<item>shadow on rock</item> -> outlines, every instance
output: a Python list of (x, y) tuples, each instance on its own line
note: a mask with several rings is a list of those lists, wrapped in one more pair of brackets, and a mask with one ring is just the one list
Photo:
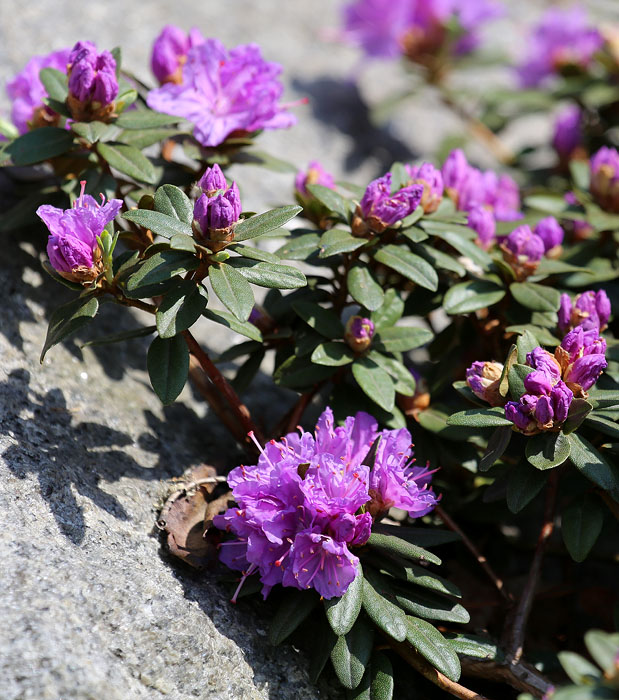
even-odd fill
[(350, 150), (345, 159), (346, 170), (355, 170), (370, 158), (378, 160), (381, 175), (388, 169), (395, 160), (407, 161), (413, 159), (414, 155), (406, 144), (394, 136), (387, 127), (378, 127), (372, 122), (370, 110), (356, 84), (346, 80), (325, 77), (314, 80), (295, 79), (292, 84), (300, 94), (309, 95), (314, 118), (350, 137)]

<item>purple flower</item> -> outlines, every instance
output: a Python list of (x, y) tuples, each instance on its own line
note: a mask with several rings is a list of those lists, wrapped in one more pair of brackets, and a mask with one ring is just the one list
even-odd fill
[(585, 330), (595, 329), (599, 332), (606, 328), (611, 312), (611, 306), (609, 298), (604, 290), (593, 291), (589, 290), (577, 296), (573, 302), (567, 293), (562, 293), (560, 300), (560, 307), (558, 313), (558, 321), (559, 329), (564, 333), (573, 328), (580, 326)]
[(599, 331), (597, 327), (586, 331), (582, 326), (577, 326), (566, 334), (560, 346), (556, 351), (557, 358), (562, 367), (564, 380), (577, 395), (584, 395), (595, 383), (608, 364), (605, 357), (606, 345), (604, 339), (599, 337)]
[(37, 210), (37, 214), (47, 226), (50, 233), (47, 246), (47, 251), (51, 265), (64, 278), (74, 282), (89, 283), (98, 277), (103, 270), (100, 251), (97, 239), (107, 225), (118, 213), (122, 205), (122, 200), (114, 199), (107, 202), (100, 206), (93, 197), (84, 194), (86, 182), (82, 181), (81, 193), (73, 208), (64, 210), (48, 205), (42, 205)]
[[(443, 165), (442, 174), (445, 189), (457, 192), (462, 188), (466, 179), (468, 178), (470, 166), (462, 149), (455, 149), (450, 152)], [(451, 192), (449, 196), (453, 198)]]
[(520, 195), (518, 185), (509, 175), (505, 174), (498, 176), (493, 171), (485, 171), (483, 175), (484, 187), (485, 191), (484, 198), (484, 203), (492, 208), (495, 218), (500, 221), (510, 221), (518, 219), (522, 217), (520, 210)]
[(430, 163), (424, 162), (420, 166), (406, 165), (405, 167), (411, 178), (410, 184), (417, 184), (423, 186), (423, 194), (420, 203), (424, 210), (424, 213), (431, 213), (437, 210), (442, 200), (443, 194), (443, 180), (441, 172)]
[(44, 68), (52, 68), (65, 72), (67, 67), (70, 49), (65, 48), (43, 56), (33, 56), (26, 65), (6, 86), (7, 95), (12, 102), (11, 118), (20, 134), (26, 133), (29, 128), (48, 124), (55, 125), (59, 116), (42, 102), (48, 95), (40, 80), (39, 73)]
[(570, 104), (561, 110), (557, 116), (554, 123), (554, 132), (552, 143), (559, 156), (560, 160), (566, 163), (570, 160), (576, 151), (582, 149), (584, 144), (583, 123), (583, 113), (579, 106), (574, 104)]
[(321, 164), (317, 161), (311, 161), (306, 172), (302, 171), (298, 172), (295, 179), (295, 189), (297, 194), (304, 198), (311, 197), (310, 193), (307, 189), (307, 185), (317, 184), (331, 189), (335, 189), (335, 182), (333, 176), (323, 168)]
[(256, 44), (241, 45), (229, 51), (217, 39), (206, 39), (204, 43), (190, 49), (187, 54), (187, 61), (183, 69), (183, 82), (179, 85), (168, 83), (148, 94), (147, 103), (152, 109), (185, 118), (194, 123), (194, 137), (205, 147), (215, 147), (221, 144), (232, 134), (250, 134), (261, 129), (287, 128), (297, 121), (278, 101), (284, 89), (277, 78), (282, 71), (280, 64), (264, 61), (259, 48)]
[(69, 91), (67, 103), (72, 115), (77, 121), (106, 120), (112, 113), (114, 109), (114, 102), (119, 90), (116, 74), (116, 63), (112, 55), (109, 51), (98, 52), (95, 45), (88, 41), (80, 42), (74, 46), (69, 56), (67, 69), (69, 77), (68, 85)]
[(511, 421), (520, 431), (527, 433), (532, 431), (536, 431), (535, 423), (531, 417), (532, 410), (535, 406), (537, 402), (536, 397), (532, 397), (535, 401), (525, 401), (523, 396), (519, 401), (509, 401), (505, 406), (505, 415), (506, 419)]
[(591, 171), (591, 182), (590, 186), (591, 192), (596, 201), (603, 209), (615, 213), (619, 213), (619, 150), (609, 147), (601, 147), (594, 155), (591, 159), (590, 165)]
[(476, 396), (494, 406), (504, 405), (505, 401), (499, 392), (499, 385), (503, 370), (503, 364), (496, 362), (486, 362), (476, 361), (466, 370), (466, 383)]
[(489, 248), (495, 240), (496, 228), (496, 222), (494, 216), (490, 210), (484, 206), (478, 205), (474, 205), (469, 212), (467, 223), (469, 227), (477, 233), (479, 244), (485, 249)]
[(549, 352), (538, 346), (526, 355), (526, 364), (536, 370), (542, 371), (555, 381), (561, 378), (561, 369), (559, 364), (554, 357)]
[(208, 197), (213, 197), (219, 190), (226, 191), (228, 187), (226, 179), (219, 165), (215, 163), (212, 167), (208, 167), (203, 175), (200, 179), (197, 184)]
[(192, 47), (200, 45), (206, 41), (198, 29), (192, 28), (188, 34), (175, 25), (166, 25), (154, 42), (151, 57), (151, 69), (160, 84), (170, 82), (178, 84), (182, 82), (182, 68), (186, 61), (188, 52)]
[(345, 29), (349, 38), (359, 44), (370, 57), (395, 58), (402, 53), (401, 39), (412, 23), (411, 0), (358, 0), (347, 6), (344, 10)]
[(500, 246), (503, 252), (504, 258), (511, 267), (517, 279), (521, 281), (530, 275), (536, 270), (545, 251), (544, 242), (539, 236), (532, 232), (528, 225), (523, 225), (518, 227), (505, 238)]
[(233, 229), (240, 217), (242, 210), (240, 196), (237, 185), (234, 181), (231, 186), (223, 192), (219, 189), (217, 195), (209, 197), (205, 192), (197, 199), (194, 205), (193, 222), (192, 226), (195, 234), (206, 241), (211, 250), (215, 252), (222, 249), (233, 237)]
[(567, 9), (551, 8), (543, 15), (540, 22), (531, 35), (527, 50), (527, 59), (517, 68), (521, 83), (524, 87), (536, 87), (548, 77), (560, 72), (563, 68), (574, 66), (585, 71), (591, 63), (594, 55), (602, 46), (603, 38), (598, 30), (588, 25), (585, 11), (577, 6)]
[(345, 339), (350, 348), (357, 353), (363, 352), (370, 346), (375, 329), (374, 324), (370, 319), (356, 315), (350, 317), (346, 325), (345, 334)]
[(553, 249), (558, 248), (562, 244), (564, 236), (564, 232), (556, 218), (550, 216), (540, 220), (533, 230), (533, 233), (541, 238), (544, 244), (545, 253), (547, 253)]
[[(373, 515), (378, 516), (391, 505), (406, 508), (415, 518), (430, 511), (437, 499), (429, 487), (431, 474), (426, 470), (411, 466), (410, 435), (406, 430), (378, 432), (376, 420), (363, 412), (347, 419), (344, 426), (335, 427), (331, 410), (327, 408), (319, 418), (314, 435), (302, 431), (290, 434), (278, 441), (272, 440), (263, 448), (257, 465), (236, 467), (227, 478), (238, 506), (214, 518), (215, 525), (236, 535), (236, 539), (222, 544), (221, 559), (230, 567), (243, 572), (243, 578), (255, 572), (259, 572), (265, 598), (275, 584), (303, 589), (313, 588), (326, 599), (343, 595), (358, 571), (358, 559), (349, 548), (364, 544), (370, 536)], [(373, 470), (363, 463), (374, 441), (379, 438)]]
[(371, 182), (368, 186), (357, 209), (356, 216), (357, 221), (353, 220), (353, 234), (362, 235), (368, 229), (377, 233), (381, 233), (388, 228), (412, 213), (420, 203), (423, 192), (423, 187), (419, 185), (406, 186), (394, 193), (391, 192), (391, 172)]

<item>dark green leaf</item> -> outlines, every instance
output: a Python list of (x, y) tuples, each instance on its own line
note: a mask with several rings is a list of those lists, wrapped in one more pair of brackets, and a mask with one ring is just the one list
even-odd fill
[(404, 303), (395, 289), (390, 288), (385, 291), (383, 304), (377, 310), (372, 312), (371, 319), (375, 325), (377, 331), (386, 328), (393, 326), (401, 317), (404, 311)]
[(397, 584), (394, 588), (395, 598), (398, 605), (408, 613), (426, 619), (467, 624), (470, 620), (470, 616), (466, 609), (460, 604), (436, 594), (418, 588), (414, 590)]
[(456, 413), (448, 417), (447, 424), (454, 426), (462, 426), (480, 428), (506, 426), (511, 426), (512, 422), (505, 418), (505, 413), (503, 408), (499, 407), (484, 409), (471, 409)]
[(491, 661), (495, 661), (501, 663), (504, 659), (504, 655), (499, 646), (487, 638), (479, 636), (467, 634), (461, 634), (447, 637), (450, 644), (459, 655)]
[(147, 356), (147, 367), (151, 383), (156, 394), (164, 405), (172, 404), (181, 392), (187, 380), (189, 367), (189, 350), (183, 337), (179, 335), (169, 339), (155, 338), (150, 345)]
[(318, 184), (311, 184), (306, 187), (312, 195), (326, 207), (329, 211), (337, 214), (342, 220), (347, 221), (349, 214), (349, 207), (347, 201), (340, 195), (332, 189), (323, 186)]
[(454, 649), (433, 625), (421, 619), (410, 616), (406, 616), (407, 633), (406, 638), (411, 645), (438, 670), (454, 682), (458, 681), (461, 671), (459, 659)]
[(306, 286), (307, 280), (304, 274), (296, 268), (291, 266), (266, 262), (259, 262), (247, 260), (243, 258), (232, 258), (228, 260), (228, 265), (238, 270), (243, 277), (250, 283), (269, 288), (286, 289), (291, 289), (300, 288)]
[(115, 121), (115, 125), (124, 129), (135, 130), (139, 130), (169, 126), (178, 123), (181, 118), (177, 116), (168, 115), (147, 109), (133, 109), (135, 110), (125, 112)]
[(560, 433), (542, 433), (528, 438), (525, 452), (527, 460), (537, 469), (544, 470), (556, 467), (565, 462), (570, 455), (570, 439), (559, 432)]
[(169, 250), (161, 250), (139, 264), (138, 270), (127, 279), (126, 286), (129, 291), (135, 291), (143, 287), (165, 281), (177, 275), (185, 273), (198, 267), (198, 260), (195, 255), (185, 251)]
[(395, 390), (394, 385), (389, 375), (375, 363), (368, 358), (359, 358), (353, 363), (352, 370), (353, 375), (356, 381), (366, 395), (386, 411), (390, 411), (393, 409), (395, 400)]
[(123, 218), (138, 224), (144, 228), (149, 229), (153, 232), (166, 238), (170, 238), (177, 234), (183, 234), (188, 236), (192, 236), (192, 231), (191, 226), (186, 223), (166, 214), (145, 209), (136, 209), (123, 213)]
[(254, 305), (253, 293), (249, 284), (243, 275), (233, 267), (224, 263), (217, 265), (212, 265), (209, 269), (209, 277), (213, 290), (217, 296), (239, 321), (247, 321)]
[(64, 103), (68, 95), (68, 79), (67, 74), (53, 68), (47, 68), (40, 69), (39, 78), (44, 87), (49, 97), (59, 102)]
[(580, 563), (585, 560), (601, 532), (604, 518), (604, 510), (598, 497), (586, 492), (582, 497), (579, 497), (568, 506), (562, 513), (561, 524), (564, 543), (573, 560)]
[(319, 258), (323, 259), (331, 256), (354, 251), (366, 244), (366, 240), (358, 237), (352, 236), (349, 232), (338, 229), (331, 229), (323, 234), (320, 240)]
[(294, 205), (289, 205), (265, 212), (261, 214), (253, 216), (242, 221), (236, 226), (234, 233), (234, 241), (244, 241), (264, 234), (279, 228), (293, 218), (302, 211), (302, 207)]
[(500, 301), (505, 295), (506, 291), (491, 282), (483, 280), (474, 280), (457, 284), (450, 288), (445, 295), (443, 303), (446, 313), (453, 315), (465, 314), (494, 305)]
[[(481, 248), (460, 232), (450, 231), (439, 231), (435, 229), (439, 222), (432, 222), (428, 220), (421, 221), (421, 226), (432, 235), (436, 236), (447, 242), (463, 256), (485, 270), (489, 268), (492, 262), (492, 258)], [(440, 224), (453, 229), (456, 225), (449, 224)], [(465, 229), (465, 227), (460, 227), (465, 231), (471, 229)]]
[(101, 139), (105, 134), (111, 131), (110, 125), (97, 121), (91, 122), (76, 122), (71, 124), (71, 128), (73, 132), (90, 143), (91, 144), (95, 143)]
[(318, 234), (308, 233), (291, 239), (276, 251), (276, 255), (283, 259), (296, 260), (304, 260), (317, 251), (318, 251), (320, 238)]
[(312, 363), (309, 357), (298, 357), (293, 355), (280, 365), (274, 373), (274, 381), (281, 386), (298, 389), (314, 386), (317, 383), (333, 375), (337, 367), (317, 365)]
[(556, 337), (546, 328), (532, 324), (523, 324), (519, 325), (510, 325), (504, 330), (508, 333), (514, 333), (521, 334), (528, 330), (536, 337), (540, 344), (544, 345), (555, 346), (559, 344), (560, 340)]
[(388, 557), (390, 558), (381, 557), (380, 564), (380, 568), (385, 570), (393, 576), (414, 585), (440, 593), (456, 597), (461, 598), (462, 594), (455, 584), (423, 567), (395, 557)]
[(73, 134), (65, 129), (54, 127), (44, 127), (27, 132), (16, 139), (5, 148), (4, 155), (10, 157), (13, 165), (18, 166), (24, 166), (42, 162), (65, 153), (70, 150), (73, 144)]
[(514, 298), (523, 306), (534, 311), (548, 312), (557, 311), (559, 307), (560, 295), (559, 290), (551, 287), (529, 282), (516, 283), (510, 284), (510, 290)]
[(392, 700), (394, 688), (394, 677), (392, 665), (388, 657), (381, 652), (377, 652), (372, 655), (370, 667), (372, 676), (371, 680), (370, 695), (370, 700)]
[(506, 425), (497, 428), (493, 433), (489, 440), (485, 451), (479, 463), (479, 470), (482, 472), (486, 471), (497, 461), (501, 458), (510, 442), (513, 431), (511, 426)]
[(97, 145), (97, 150), (100, 156), (113, 168), (135, 180), (154, 185), (157, 181), (157, 174), (151, 162), (135, 146), (123, 144), (113, 144), (99, 142)]
[(307, 618), (318, 603), (318, 597), (311, 591), (298, 591), (294, 590), (286, 593), (283, 602), (275, 614), (269, 630), (269, 640), (271, 644), (278, 645), (297, 629), (302, 622)]
[(262, 343), (262, 335), (258, 328), (249, 322), (241, 322), (231, 314), (225, 311), (207, 309), (203, 311), (203, 316), (208, 319), (255, 341)]
[(160, 128), (156, 129), (149, 129), (141, 131), (136, 131), (128, 130), (122, 131), (117, 140), (128, 145), (134, 146), (139, 149), (143, 149), (154, 144), (160, 143), (179, 134), (179, 130), (175, 128)]
[(179, 188), (169, 184), (164, 184), (155, 191), (154, 202), (155, 210), (172, 218), (185, 223), (191, 226), (193, 218), (193, 205), (185, 193)]
[(404, 236), (410, 241), (414, 243), (418, 243), (426, 240), (430, 237), (426, 232), (419, 228), (415, 226), (411, 226), (410, 228), (404, 228), (404, 225), (400, 232)]
[(398, 526), (394, 526), (383, 523), (375, 523), (373, 526), (373, 531), (390, 534), (422, 547), (437, 546), (444, 544), (460, 541), (460, 536), (452, 531), (446, 530), (440, 530), (435, 527), (429, 528)]
[(178, 286), (164, 295), (156, 314), (156, 320), (158, 333), (161, 338), (170, 338), (191, 327), (200, 317), (206, 306), (208, 298), (206, 290), (201, 285), (189, 280), (181, 281)]
[(227, 248), (242, 256), (244, 258), (249, 258), (249, 259), (278, 264), (280, 262), (280, 258), (276, 255), (256, 247), (239, 244), (232, 244)]
[(518, 400), (526, 392), (524, 384), (524, 380), (527, 375), (534, 371), (531, 367), (521, 364), (513, 364), (508, 373), (509, 387), (509, 392), (513, 400)]
[(329, 658), (335, 645), (337, 638), (323, 619), (318, 636), (313, 637), (313, 645), (311, 659), (309, 669), (309, 678), (312, 683), (316, 684)]
[(48, 350), (52, 347), (68, 337), (90, 322), (97, 312), (99, 307), (98, 298), (90, 296), (80, 296), (57, 308), (51, 315), (44, 344), (39, 361), (42, 362)]
[(153, 333), (157, 330), (155, 325), (152, 325), (118, 333), (93, 339), (81, 345), (82, 348), (110, 344), (135, 338), (144, 337)]
[(608, 462), (587, 440), (576, 433), (572, 433), (568, 437), (571, 445), (570, 460), (584, 476), (605, 490), (610, 492), (614, 499), (619, 501), (619, 467)]
[(407, 396), (413, 396), (415, 392), (416, 386), (415, 378), (410, 371), (403, 364), (392, 358), (383, 355), (375, 351), (369, 353), (369, 358), (390, 375), (394, 382), (395, 391), (400, 394)]
[(591, 404), (587, 400), (580, 398), (572, 399), (568, 412), (567, 418), (562, 428), (564, 434), (569, 434), (578, 428), (587, 417), (593, 408)]
[(529, 330), (525, 330), (518, 338), (516, 343), (518, 354), (518, 363), (525, 365), (527, 354), (531, 352), (541, 344), (539, 342), (533, 333)]
[(407, 634), (406, 619), (404, 611), (392, 602), (393, 594), (384, 578), (370, 569), (366, 569), (363, 583), (362, 604), (365, 611), (376, 626), (397, 641), (404, 641)]
[(434, 267), (447, 270), (453, 272), (460, 277), (464, 277), (466, 273), (466, 268), (452, 256), (428, 245), (422, 245), (413, 247)]
[(390, 244), (379, 249), (375, 254), (373, 258), (424, 288), (435, 292), (438, 287), (438, 276), (434, 268), (424, 259), (400, 246)]
[(387, 535), (373, 532), (368, 541), (368, 545), (372, 548), (398, 555), (406, 559), (410, 559), (421, 562), (429, 562), (438, 565), (442, 563), (439, 557), (424, 549), (403, 539), (392, 535)]
[(586, 415), (585, 421), (587, 425), (604, 434), (614, 439), (619, 439), (619, 425), (614, 422), (596, 414)]
[(596, 408), (608, 408), (619, 405), (619, 391), (611, 390), (606, 390), (592, 389), (589, 393), (588, 401)]
[(311, 360), (316, 364), (328, 366), (340, 366), (350, 364), (356, 358), (351, 349), (345, 343), (333, 342), (321, 343), (316, 347), (311, 356)]
[(532, 501), (543, 488), (547, 480), (546, 474), (538, 469), (532, 468), (527, 462), (521, 462), (512, 468), (507, 485), (506, 499), (509, 510), (513, 513), (518, 513)]
[(339, 637), (331, 654), (331, 660), (338, 679), (345, 688), (354, 689), (360, 684), (372, 651), (374, 636), (374, 630), (361, 615), (348, 634)]
[(177, 250), (181, 250), (193, 253), (195, 253), (195, 240), (190, 236), (181, 233), (177, 233), (172, 236), (169, 244), (171, 249)]
[(293, 303), (293, 308), (298, 315), (312, 328), (323, 335), (328, 338), (343, 338), (344, 334), (344, 328), (339, 318), (332, 310), (323, 308), (313, 302), (303, 301)]
[(347, 283), (349, 292), (354, 300), (362, 306), (371, 311), (375, 311), (381, 307), (384, 301), (384, 294), (382, 288), (376, 281), (372, 273), (368, 267), (361, 263), (356, 263), (349, 271), (347, 277)]
[(359, 564), (357, 574), (355, 578), (349, 586), (345, 594), (340, 598), (333, 598), (324, 601), (326, 616), (331, 627), (337, 636), (344, 636), (351, 630), (357, 619), (362, 605), (363, 583), (364, 578), (361, 564)]
[(432, 332), (424, 328), (409, 326), (387, 327), (383, 326), (374, 338), (374, 345), (377, 349), (389, 352), (404, 352), (421, 346), (431, 341), (433, 337)]

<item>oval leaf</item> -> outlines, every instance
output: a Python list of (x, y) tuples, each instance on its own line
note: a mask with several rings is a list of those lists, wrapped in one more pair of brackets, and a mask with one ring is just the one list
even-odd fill
[(161, 250), (142, 262), (136, 271), (126, 280), (126, 288), (130, 291), (134, 292), (143, 287), (166, 281), (177, 275), (185, 273), (198, 267), (198, 260), (194, 254), (185, 251), (169, 250)]
[(135, 180), (151, 184), (155, 184), (158, 178), (153, 165), (135, 146), (123, 144), (97, 143), (97, 150), (100, 156), (113, 168)]
[(451, 680), (457, 682), (460, 676), (461, 670), (459, 659), (454, 649), (433, 625), (421, 619), (406, 615), (407, 632), (406, 639), (428, 662)]
[(525, 451), (527, 460), (536, 468), (542, 470), (553, 468), (565, 462), (570, 455), (570, 441), (568, 437), (560, 433), (541, 433), (528, 439)]
[(152, 231), (152, 232), (169, 239), (178, 234), (182, 234), (188, 236), (192, 236), (192, 231), (191, 226), (186, 223), (166, 214), (145, 209), (136, 209), (124, 213), (122, 217)]
[(489, 427), (512, 426), (512, 422), (505, 418), (505, 413), (503, 408), (499, 407), (484, 409), (471, 409), (456, 413), (448, 417), (447, 422), (448, 425), (482, 428)]
[(371, 570), (367, 570), (363, 583), (362, 604), (365, 611), (375, 625), (397, 641), (404, 641), (407, 633), (405, 612), (391, 601), (393, 594), (384, 578)]
[(81, 296), (58, 308), (52, 313), (48, 327), (45, 342), (41, 353), (40, 360), (42, 363), (46, 353), (49, 349), (74, 333), (92, 320), (98, 311), (99, 303), (97, 297)]
[(179, 188), (169, 184), (165, 184), (157, 189), (155, 193), (154, 200), (155, 210), (177, 220), (185, 223), (191, 225), (193, 218), (193, 205), (185, 193)]
[(389, 352), (404, 352), (424, 345), (432, 340), (433, 336), (432, 332), (424, 328), (409, 326), (401, 326), (393, 327), (382, 328), (379, 333), (375, 336), (374, 342), (374, 346), (381, 350)]
[(550, 312), (557, 311), (559, 307), (560, 297), (560, 291), (551, 287), (530, 282), (523, 282), (521, 283), (511, 283), (510, 290), (514, 298), (523, 306), (531, 310), (542, 312)]
[(318, 602), (318, 597), (313, 592), (301, 591), (289, 591), (286, 595), (282, 603), (275, 614), (269, 630), (269, 640), (271, 644), (278, 645), (288, 637), (309, 615), (316, 606)]
[(331, 627), (335, 634), (339, 636), (346, 635), (352, 628), (356, 621), (362, 606), (363, 580), (363, 571), (359, 563), (357, 574), (355, 578), (351, 583), (346, 592), (341, 598), (334, 598), (324, 601), (326, 616)]
[(223, 304), (227, 307), (238, 320), (242, 321), (246, 321), (249, 317), (254, 305), (254, 300), (253, 293), (249, 284), (242, 274), (229, 265), (223, 264), (218, 265), (214, 265), (209, 268), (209, 277), (214, 291)]
[(339, 637), (331, 654), (331, 659), (336, 675), (344, 687), (352, 690), (360, 684), (372, 651), (374, 636), (373, 629), (364, 618), (360, 616), (348, 634)]
[(444, 300), (444, 308), (446, 312), (451, 315), (463, 314), (468, 313), (491, 306), (499, 302), (505, 295), (505, 290), (490, 282), (483, 280), (475, 280), (457, 284), (450, 288), (445, 295)]
[(46, 127), (32, 130), (18, 137), (5, 148), (3, 154), (10, 157), (13, 165), (18, 166), (23, 166), (35, 164), (63, 154), (70, 150), (73, 143), (73, 135), (65, 129), (54, 127)]
[(366, 265), (358, 264), (350, 269), (347, 276), (347, 283), (349, 292), (354, 300), (362, 306), (371, 311), (379, 309), (383, 303), (384, 299), (384, 294), (382, 288), (376, 281), (372, 273)]
[(316, 347), (311, 356), (311, 360), (316, 364), (328, 366), (340, 366), (348, 364), (354, 361), (355, 356), (351, 349), (344, 343), (331, 342), (322, 343)]
[(419, 546), (393, 535), (389, 535), (377, 533), (371, 533), (367, 544), (372, 548), (401, 556), (407, 559), (411, 559), (415, 561), (428, 562), (438, 565), (442, 563), (440, 558), (427, 550)]
[(532, 501), (542, 489), (546, 483), (547, 477), (544, 473), (538, 469), (534, 469), (526, 463), (518, 463), (511, 471), (507, 486), (506, 500), (509, 510), (513, 513), (518, 513)]
[(234, 241), (244, 241), (265, 234), (282, 226), (302, 211), (302, 207), (295, 205), (289, 205), (260, 214), (251, 217), (240, 222), (234, 230)]
[(389, 374), (368, 358), (360, 358), (352, 365), (352, 372), (355, 379), (365, 394), (382, 408), (387, 411), (393, 410), (395, 399), (395, 388)]
[(164, 295), (156, 314), (156, 321), (158, 333), (161, 338), (170, 338), (191, 327), (200, 317), (206, 306), (208, 298), (206, 290), (201, 285), (187, 279)]
[(189, 350), (183, 337), (179, 335), (169, 339), (155, 338), (150, 345), (147, 356), (147, 367), (151, 383), (156, 394), (164, 405), (172, 404), (181, 392), (186, 382), (189, 368)]
[(438, 287), (438, 276), (434, 268), (425, 260), (419, 256), (400, 246), (392, 245), (388, 245), (378, 250), (374, 257), (375, 259), (390, 268), (424, 288), (432, 291), (436, 291)]
[(599, 498), (591, 494), (585, 494), (582, 498), (578, 498), (563, 511), (561, 519), (561, 524), (563, 539), (572, 559), (577, 562), (584, 561), (595, 543), (602, 529), (604, 514)]

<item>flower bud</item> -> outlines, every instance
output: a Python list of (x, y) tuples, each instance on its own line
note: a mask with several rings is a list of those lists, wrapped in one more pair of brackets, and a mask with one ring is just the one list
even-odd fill
[(90, 42), (78, 42), (70, 53), (68, 64), (68, 82), (69, 94), (67, 98), (67, 105), (73, 118), (78, 121), (106, 121), (112, 116), (114, 109), (114, 101), (118, 93), (118, 84), (116, 76), (116, 63), (112, 55), (108, 50), (98, 53), (95, 45)]
[(602, 209), (614, 213), (619, 213), (619, 153), (616, 148), (606, 147), (602, 147), (591, 159), (590, 163), (591, 173), (591, 178), (590, 189), (593, 196)]
[(420, 203), (424, 210), (424, 213), (428, 214), (437, 210), (442, 200), (443, 194), (443, 180), (441, 172), (430, 163), (424, 162), (420, 166), (406, 165), (405, 167), (411, 179), (408, 184), (423, 186), (423, 192)]
[(100, 205), (90, 196), (84, 194), (85, 182), (83, 180), (81, 194), (72, 209), (64, 210), (48, 205), (39, 206), (36, 214), (43, 220), (50, 232), (47, 248), (50, 263), (59, 275), (70, 281), (86, 284), (92, 283), (103, 271), (103, 264), (97, 237), (101, 235), (107, 224), (116, 216), (122, 205), (122, 201), (117, 199), (110, 200), (107, 204)]
[(503, 364), (496, 362), (486, 362), (476, 361), (466, 370), (466, 382), (469, 387), (477, 397), (487, 402), (492, 406), (501, 406), (505, 404), (505, 399), (500, 395), (499, 388), (500, 379), (503, 371)]
[(226, 179), (219, 165), (215, 164), (211, 167), (207, 168), (205, 172), (197, 184), (208, 197), (212, 197), (220, 190), (226, 191), (228, 187)]
[(552, 379), (556, 381), (561, 378), (561, 367), (553, 355), (539, 346), (529, 353), (527, 354), (526, 359), (527, 364), (534, 369), (544, 372)]
[[(235, 182), (225, 191), (217, 190), (218, 194), (210, 198), (205, 192), (195, 201), (192, 228), (197, 238), (203, 240), (208, 248), (214, 252), (222, 250), (233, 238), (233, 231), (240, 217), (242, 210), (239, 191)], [(210, 187), (217, 183), (218, 173), (207, 173), (200, 182)], [(209, 181), (204, 181), (207, 176), (211, 177)]]
[(576, 105), (572, 104), (567, 106), (558, 114), (554, 124), (554, 133), (552, 141), (553, 146), (558, 154), (560, 163), (565, 167), (571, 159), (586, 159), (587, 155), (584, 147), (583, 120), (583, 111)]
[(413, 212), (420, 203), (424, 188), (418, 184), (404, 187), (392, 194), (391, 189), (391, 172), (371, 182), (368, 186), (355, 213), (352, 224), (353, 235), (363, 236), (370, 232), (381, 233)]
[(483, 249), (488, 249), (495, 240), (496, 226), (496, 222), (493, 214), (487, 207), (476, 205), (469, 211), (467, 225), (477, 233), (478, 237), (478, 242)]
[(312, 198), (311, 194), (307, 189), (307, 185), (317, 184), (330, 189), (335, 189), (335, 182), (332, 174), (326, 171), (318, 161), (311, 161), (306, 172), (301, 171), (297, 173), (295, 180), (295, 193), (302, 198)]
[(533, 230), (533, 233), (541, 238), (544, 244), (545, 254), (549, 257), (558, 257), (561, 252), (561, 246), (564, 236), (564, 232), (556, 218), (551, 216), (543, 218), (539, 221)]
[(350, 348), (356, 353), (362, 353), (370, 346), (375, 328), (373, 323), (370, 319), (356, 315), (349, 318), (345, 330), (345, 339)]
[(166, 25), (154, 42), (151, 57), (151, 69), (160, 84), (171, 83), (182, 84), (182, 67), (186, 62), (189, 49), (204, 43), (205, 39), (198, 30), (194, 28), (187, 34), (179, 28), (173, 25)]
[(544, 243), (542, 239), (531, 231), (530, 227), (526, 225), (521, 225), (509, 234), (501, 245), (506, 262), (511, 266), (514, 271), (516, 278), (520, 281), (532, 274), (537, 268), (541, 259), (544, 254)]
[(470, 167), (465, 155), (461, 149), (456, 149), (450, 152), (443, 165), (442, 172), (443, 183), (445, 189), (451, 198), (454, 199), (454, 194), (460, 190), (469, 174)]
[(567, 293), (561, 295), (558, 317), (558, 323), (560, 331), (565, 332), (578, 326), (582, 326), (584, 330), (596, 329), (601, 332), (606, 328), (611, 312), (611, 306), (609, 298), (605, 291), (601, 289), (596, 292), (589, 290), (577, 296), (573, 302)]
[(531, 416), (532, 411), (537, 403), (537, 397), (530, 397), (535, 400), (528, 403), (523, 402), (524, 396), (518, 402), (514, 401), (509, 401), (505, 406), (505, 415), (506, 419), (511, 421), (518, 430), (526, 434), (531, 434), (537, 432), (537, 428), (535, 422)]

